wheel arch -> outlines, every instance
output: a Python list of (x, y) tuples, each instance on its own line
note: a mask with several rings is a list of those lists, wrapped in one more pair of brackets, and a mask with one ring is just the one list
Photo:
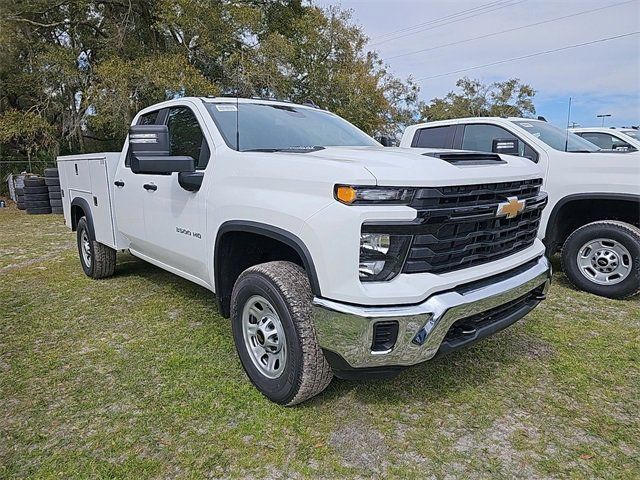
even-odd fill
[(87, 218), (88, 227), (89, 227), (91, 235), (95, 238), (95, 234), (92, 215), (91, 209), (88, 202), (84, 198), (80, 197), (77, 197), (72, 200), (70, 205), (71, 217), (71, 221), (72, 231), (76, 231), (79, 220), (84, 216)]
[(555, 204), (549, 218), (545, 232), (544, 241), (547, 248), (547, 254), (551, 255), (561, 246), (572, 231), (579, 227), (598, 220), (620, 220), (640, 227), (640, 195), (621, 193), (585, 193), (569, 195), (563, 198)]
[[(231, 293), (234, 284), (239, 274), (247, 268), (263, 261), (282, 260), (289, 260), (300, 264), (307, 274), (313, 295), (320, 296), (320, 288), (317, 274), (311, 254), (302, 240), (296, 235), (288, 231), (275, 226), (252, 221), (236, 220), (230, 220), (221, 225), (217, 233), (214, 248), (214, 279), (216, 298), (220, 313), (225, 317), (229, 317)], [(268, 247), (278, 246), (278, 251), (273, 257), (264, 251), (256, 252), (253, 248), (249, 251), (243, 249), (250, 245), (239, 245), (232, 240), (239, 240), (250, 241), (263, 239), (268, 243)], [(265, 252), (268, 258), (264, 258)]]

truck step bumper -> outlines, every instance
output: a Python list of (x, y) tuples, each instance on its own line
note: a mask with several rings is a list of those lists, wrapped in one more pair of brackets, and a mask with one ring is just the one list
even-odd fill
[(550, 262), (543, 256), (524, 265), (486, 280), (460, 286), (455, 289), (434, 295), (418, 305), (400, 306), (358, 306), (316, 297), (313, 301), (315, 326), (321, 348), (332, 353), (328, 357), (338, 356), (345, 362), (341, 365), (357, 369), (369, 369), (377, 367), (408, 366), (429, 360), (439, 352), (446, 352), (468, 345), (511, 325), (531, 311), (545, 297), (551, 278)]

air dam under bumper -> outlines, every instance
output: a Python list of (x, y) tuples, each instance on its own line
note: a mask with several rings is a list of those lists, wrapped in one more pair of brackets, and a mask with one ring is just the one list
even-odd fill
[[(418, 305), (383, 307), (372, 307), (351, 305), (316, 297), (313, 301), (315, 326), (319, 342), (323, 349), (337, 354), (347, 363), (338, 368), (368, 369), (378, 367), (409, 366), (432, 359), (441, 348), (448, 351), (488, 336), (514, 323), (534, 308), (544, 297), (550, 283), (551, 275), (550, 263), (544, 256), (524, 267), (494, 277), (495, 281), (477, 282), (434, 295)], [(397, 339), (391, 349), (373, 352), (374, 328), (378, 322), (395, 322), (398, 328)], [(478, 327), (472, 329), (464, 323), (468, 320)], [(458, 328), (460, 335), (456, 335)]]

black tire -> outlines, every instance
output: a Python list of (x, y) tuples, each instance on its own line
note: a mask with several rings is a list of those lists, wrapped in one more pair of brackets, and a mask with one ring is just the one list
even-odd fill
[(47, 200), (31, 201), (28, 197), (25, 203), (27, 207), (27, 209), (36, 208), (46, 208), (51, 206), (47, 196)]
[[(234, 285), (231, 301), (231, 312), (233, 336), (242, 365), (252, 383), (269, 399), (279, 404), (288, 406), (300, 403), (322, 392), (329, 384), (333, 376), (332, 371), (317, 341), (311, 308), (312, 296), (308, 278), (304, 270), (296, 264), (284, 261), (275, 261), (250, 267), (241, 274)], [(285, 336), (284, 344), (287, 354), (284, 368), (277, 378), (270, 378), (257, 369), (243, 337), (242, 317), (245, 304), (258, 295), (268, 301), (276, 312)]]
[(44, 186), (25, 186), (24, 189), (24, 193), (25, 195), (36, 194), (48, 193), (48, 189), (47, 187), (43, 185)]
[(45, 184), (48, 186), (58, 186), (60, 185), (60, 181), (59, 178), (55, 177), (45, 177)]
[(39, 193), (37, 194), (28, 194), (24, 197), (26, 202), (37, 201), (48, 201), (49, 199), (49, 194), (47, 193)]
[(45, 179), (41, 177), (37, 177), (33, 176), (35, 177), (27, 177), (24, 179), (24, 183), (25, 187), (38, 187), (45, 186)]
[(17, 195), (16, 200), (18, 202), (24, 202), (25, 200), (25, 199), (24, 195)]
[(59, 191), (52, 191), (50, 190), (48, 195), (51, 200), (59, 200), (63, 197), (61, 197), (61, 192)]
[(64, 213), (63, 208), (64, 207), (52, 207), (51, 209), (53, 214), (62, 214)]
[(44, 176), (47, 177), (58, 177), (59, 175), (59, 173), (58, 168), (52, 167), (50, 168), (45, 168), (44, 172)]
[(53, 207), (62, 207), (62, 200), (60, 199), (53, 199), (49, 201), (52, 208)]
[[(570, 282), (579, 289), (601, 296), (616, 299), (623, 299), (634, 295), (640, 292), (640, 229), (632, 225), (623, 222), (606, 220), (591, 223), (577, 229), (567, 238), (562, 249), (562, 268)], [(623, 246), (629, 254), (626, 261), (630, 271), (623, 280), (611, 285), (605, 285), (597, 283), (585, 276), (590, 273), (583, 273), (578, 263), (579, 252), (589, 241), (598, 239), (606, 239), (610, 241), (608, 245), (612, 246), (617, 243)], [(616, 255), (613, 265), (624, 265), (626, 255)], [(596, 262), (597, 251), (593, 250), (592, 262)], [(596, 272), (597, 264), (593, 263), (595, 268), (591, 268), (591, 272)]]
[[(77, 242), (80, 262), (85, 274), (94, 279), (98, 279), (110, 277), (114, 274), (116, 259), (116, 251), (111, 248), (96, 241), (91, 229), (88, 224), (86, 217), (82, 217), (78, 222), (77, 227)], [(85, 233), (87, 238), (89, 251), (88, 264), (83, 253), (84, 250), (83, 241)]]
[(23, 187), (16, 187), (15, 190), (17, 196), (25, 195), (24, 194), (24, 192)]
[(27, 208), (26, 210), (27, 214), (51, 214), (52, 212), (51, 208), (49, 207), (42, 207), (38, 208)]
[(20, 210), (26, 210), (26, 204), (18, 202), (17, 204), (17, 208)]

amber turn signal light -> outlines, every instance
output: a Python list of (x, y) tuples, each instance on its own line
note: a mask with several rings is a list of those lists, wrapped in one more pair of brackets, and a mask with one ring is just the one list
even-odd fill
[(343, 203), (347, 204), (351, 204), (356, 200), (357, 196), (356, 189), (351, 186), (337, 186), (335, 193), (336, 199)]

